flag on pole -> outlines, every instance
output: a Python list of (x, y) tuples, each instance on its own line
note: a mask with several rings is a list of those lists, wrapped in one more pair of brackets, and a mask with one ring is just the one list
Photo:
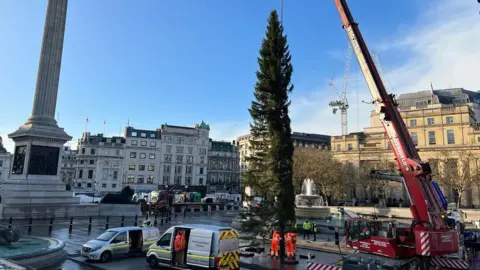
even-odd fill
[(431, 86), (430, 84), (431, 88), (432, 94), (434, 90), (433, 86), (433, 83), (431, 81)]
[(104, 125), (106, 125), (106, 120), (104, 120)]
[(86, 119), (86, 122), (88, 125), (89, 121), (88, 116)]

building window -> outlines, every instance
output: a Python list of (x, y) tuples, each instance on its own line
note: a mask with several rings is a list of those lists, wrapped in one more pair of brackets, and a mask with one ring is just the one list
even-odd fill
[(95, 155), (95, 149), (91, 148), (90, 150), (90, 154), (93, 155)]
[(167, 145), (166, 147), (166, 151), (167, 153), (171, 153), (171, 147), (172, 149), (171, 145)]
[(154, 171), (154, 167), (156, 167), (152, 164), (148, 164), (148, 171)]
[[(150, 147), (156, 147), (156, 142), (155, 141), (151, 141), (150, 143)], [(153, 133), (152, 135), (154, 135)]]
[(435, 118), (428, 118), (427, 120), (427, 124), (430, 125), (434, 125), (435, 124), (434, 119)]
[(477, 142), (480, 143), (480, 137), (477, 137)]
[(141, 176), (137, 176), (137, 183), (142, 184), (144, 183), (144, 176), (143, 175)]
[(415, 146), (419, 145), (418, 144), (418, 136), (417, 132), (411, 132), (411, 138)]
[(185, 148), (178, 146), (176, 148), (176, 153), (183, 153), (183, 149)]
[(0, 167), (4, 166), (3, 165), (3, 160), (0, 160)]
[(154, 180), (154, 176), (151, 176), (151, 175), (147, 177), (147, 183), (149, 184), (153, 184)]
[(178, 163), (182, 163), (183, 159), (183, 156), (179, 155), (177, 156), (176, 157), (176, 162)]
[(91, 179), (93, 178), (93, 170), (88, 170), (88, 178)]
[(205, 156), (201, 156), (200, 159), (200, 163), (203, 164), (205, 163)]
[(116, 188), (116, 184), (112, 184), (112, 186), (111, 184), (112, 188)]
[(146, 159), (146, 153), (140, 153), (139, 155), (140, 159)]
[(175, 169), (174, 173), (177, 174), (181, 174), (182, 166), (181, 165), (177, 165), (176, 167), (175, 165)]
[(91, 188), (92, 187), (92, 183), (87, 183), (87, 188)]
[(175, 176), (174, 179), (174, 184), (180, 185), (181, 183), (181, 178), (183, 178), (179, 175), (180, 176)]
[(448, 124), (452, 124), (454, 121), (452, 116), (447, 116), (446, 119), (446, 123)]
[(145, 169), (145, 165), (138, 165), (138, 170), (140, 171), (144, 171)]
[(130, 158), (136, 158), (137, 154), (136, 152), (130, 152)]
[(83, 170), (80, 169), (79, 171), (78, 178), (81, 178), (79, 179), (83, 178)]
[(116, 150), (116, 155), (119, 156), (120, 154), (120, 150)]
[(147, 134), (143, 132), (142, 132), (140, 136), (144, 138), (148, 137), (147, 136)]
[(454, 130), (447, 130), (447, 143), (450, 144), (455, 144), (455, 139)]
[(193, 156), (187, 156), (187, 163), (191, 164), (192, 162), (193, 164)]
[(154, 153), (150, 153), (149, 155), (149, 159), (155, 159), (155, 154)]
[(436, 144), (436, 140), (435, 131), (428, 131), (429, 144), (431, 145), (435, 145)]
[(193, 147), (188, 147), (188, 154), (193, 154)]
[(134, 183), (134, 181), (135, 177), (130, 175), (127, 177), (127, 183), (130, 184)]
[(89, 160), (89, 164), (92, 165), (94, 164), (94, 160)]
[(206, 153), (206, 149), (205, 148), (201, 148), (199, 151), (200, 156), (201, 155), (205, 155)]
[(187, 175), (191, 175), (193, 171), (193, 167), (191, 166), (186, 166), (186, 173)]
[(172, 155), (170, 154), (165, 154), (164, 156), (165, 162), (171, 162), (172, 158)]
[(352, 151), (353, 149), (353, 148), (352, 144), (348, 144), (347, 147), (348, 145), (348, 151)]
[(132, 146), (134, 146), (138, 145), (138, 141), (136, 140), (132, 140), (131, 143)]
[(84, 154), (85, 154), (85, 148), (82, 148), (81, 153)]
[(201, 143), (203, 145), (205, 145), (205, 140), (202, 140)]
[(113, 174), (113, 179), (118, 179), (118, 171), (114, 171)]
[(135, 170), (136, 166), (135, 164), (130, 164), (129, 166), (129, 170)]
[(192, 176), (191, 178), (191, 176), (187, 176), (186, 178), (185, 176), (185, 185), (190, 185), (191, 183)]
[(170, 165), (164, 165), (164, 173), (170, 173), (170, 169), (171, 169)]
[(107, 186), (106, 182), (105, 184), (104, 182), (102, 185), (102, 188), (106, 188)]
[(168, 183), (169, 185), (169, 180), (170, 176), (168, 175), (164, 175), (163, 178), (163, 184), (167, 185)]
[(132, 136), (136, 137), (137, 136), (137, 132), (136, 131), (132, 131), (131, 134)]
[(415, 119), (411, 119), (413, 120), (410, 120), (410, 126), (417, 126), (417, 121)]
[(141, 146), (147, 146), (147, 141), (141, 141)]
[(199, 178), (199, 185), (203, 185), (203, 178)]
[(168, 143), (171, 143), (172, 141), (172, 136), (167, 136), (166, 138)]
[(193, 138), (188, 138), (188, 144), (191, 145), (193, 144)]
[(336, 146), (338, 152), (341, 151), (341, 146), (342, 145), (338, 144)]
[(202, 166), (200, 169), (200, 173), (198, 174), (203, 174), (204, 168)]

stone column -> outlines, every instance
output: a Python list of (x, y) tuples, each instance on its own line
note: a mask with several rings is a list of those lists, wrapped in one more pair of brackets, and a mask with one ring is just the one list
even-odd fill
[(48, 3), (42, 43), (40, 59), (38, 70), (36, 86), (32, 114), (25, 124), (37, 124), (47, 126), (57, 126), (55, 115), (62, 55), (65, 29), (67, 8), (67, 4), (68, 0), (49, 0)]

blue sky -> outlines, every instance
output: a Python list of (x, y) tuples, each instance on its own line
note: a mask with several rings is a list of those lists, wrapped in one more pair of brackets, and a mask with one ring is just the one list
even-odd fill
[[(231, 139), (248, 131), (249, 114), (247, 110), (251, 103), (259, 47), (270, 11), (280, 7), (280, 0), (271, 1), (169, 0), (101, 0), (69, 1), (57, 110), (60, 124), (75, 138), (79, 137), (84, 129), (86, 116), (90, 121), (88, 132), (103, 133), (103, 121), (107, 120), (106, 131), (107, 135), (118, 135), (129, 121), (136, 128), (155, 129), (164, 123), (191, 126), (204, 120), (211, 126), (211, 135), (216, 139)], [(457, 59), (459, 67), (479, 59), (473, 47), (463, 59), (465, 42), (476, 45), (479, 27), (473, 27), (465, 33), (448, 28), (475, 18), (478, 26), (478, 8), (475, 1), (386, 1), (382, 0), (360, 1), (349, 0), (351, 9), (370, 48), (378, 52), (384, 70), (395, 92), (415, 91), (429, 89), (431, 79), (440, 86), (479, 87), (473, 73), (458, 71), (458, 77), (445, 79), (445, 70), (438, 71), (433, 59)], [(328, 87), (328, 80), (335, 74), (337, 87), (343, 83), (347, 39), (341, 27), (339, 16), (332, 1), (298, 0), (284, 0), (284, 19), (294, 65), (292, 104), (293, 130), (335, 135), (341, 133), (339, 116), (332, 115), (327, 102), (335, 97), (335, 91)], [(6, 134), (13, 131), (27, 119), (31, 111), (47, 1), (8, 0), (0, 2), (0, 113), (1, 117), (0, 134), (6, 141)], [(349, 96), (351, 107), (349, 131), (354, 131), (369, 124), (368, 106), (360, 103), (369, 96), (354, 60), (350, 77)], [(461, 34), (463, 38), (454, 44), (446, 38)], [(445, 16), (445, 10), (457, 13)], [(432, 37), (432, 30), (441, 32)], [(420, 77), (420, 73), (433, 75)], [(458, 14), (464, 15), (459, 22)]]

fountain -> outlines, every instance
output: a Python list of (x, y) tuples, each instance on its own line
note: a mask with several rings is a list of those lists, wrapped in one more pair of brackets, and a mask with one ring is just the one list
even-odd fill
[(316, 186), (311, 179), (305, 179), (302, 185), (302, 189), (301, 194), (296, 195), (295, 199), (296, 207), (296, 217), (315, 219), (325, 219), (330, 217), (330, 210), (322, 196), (318, 195)]

